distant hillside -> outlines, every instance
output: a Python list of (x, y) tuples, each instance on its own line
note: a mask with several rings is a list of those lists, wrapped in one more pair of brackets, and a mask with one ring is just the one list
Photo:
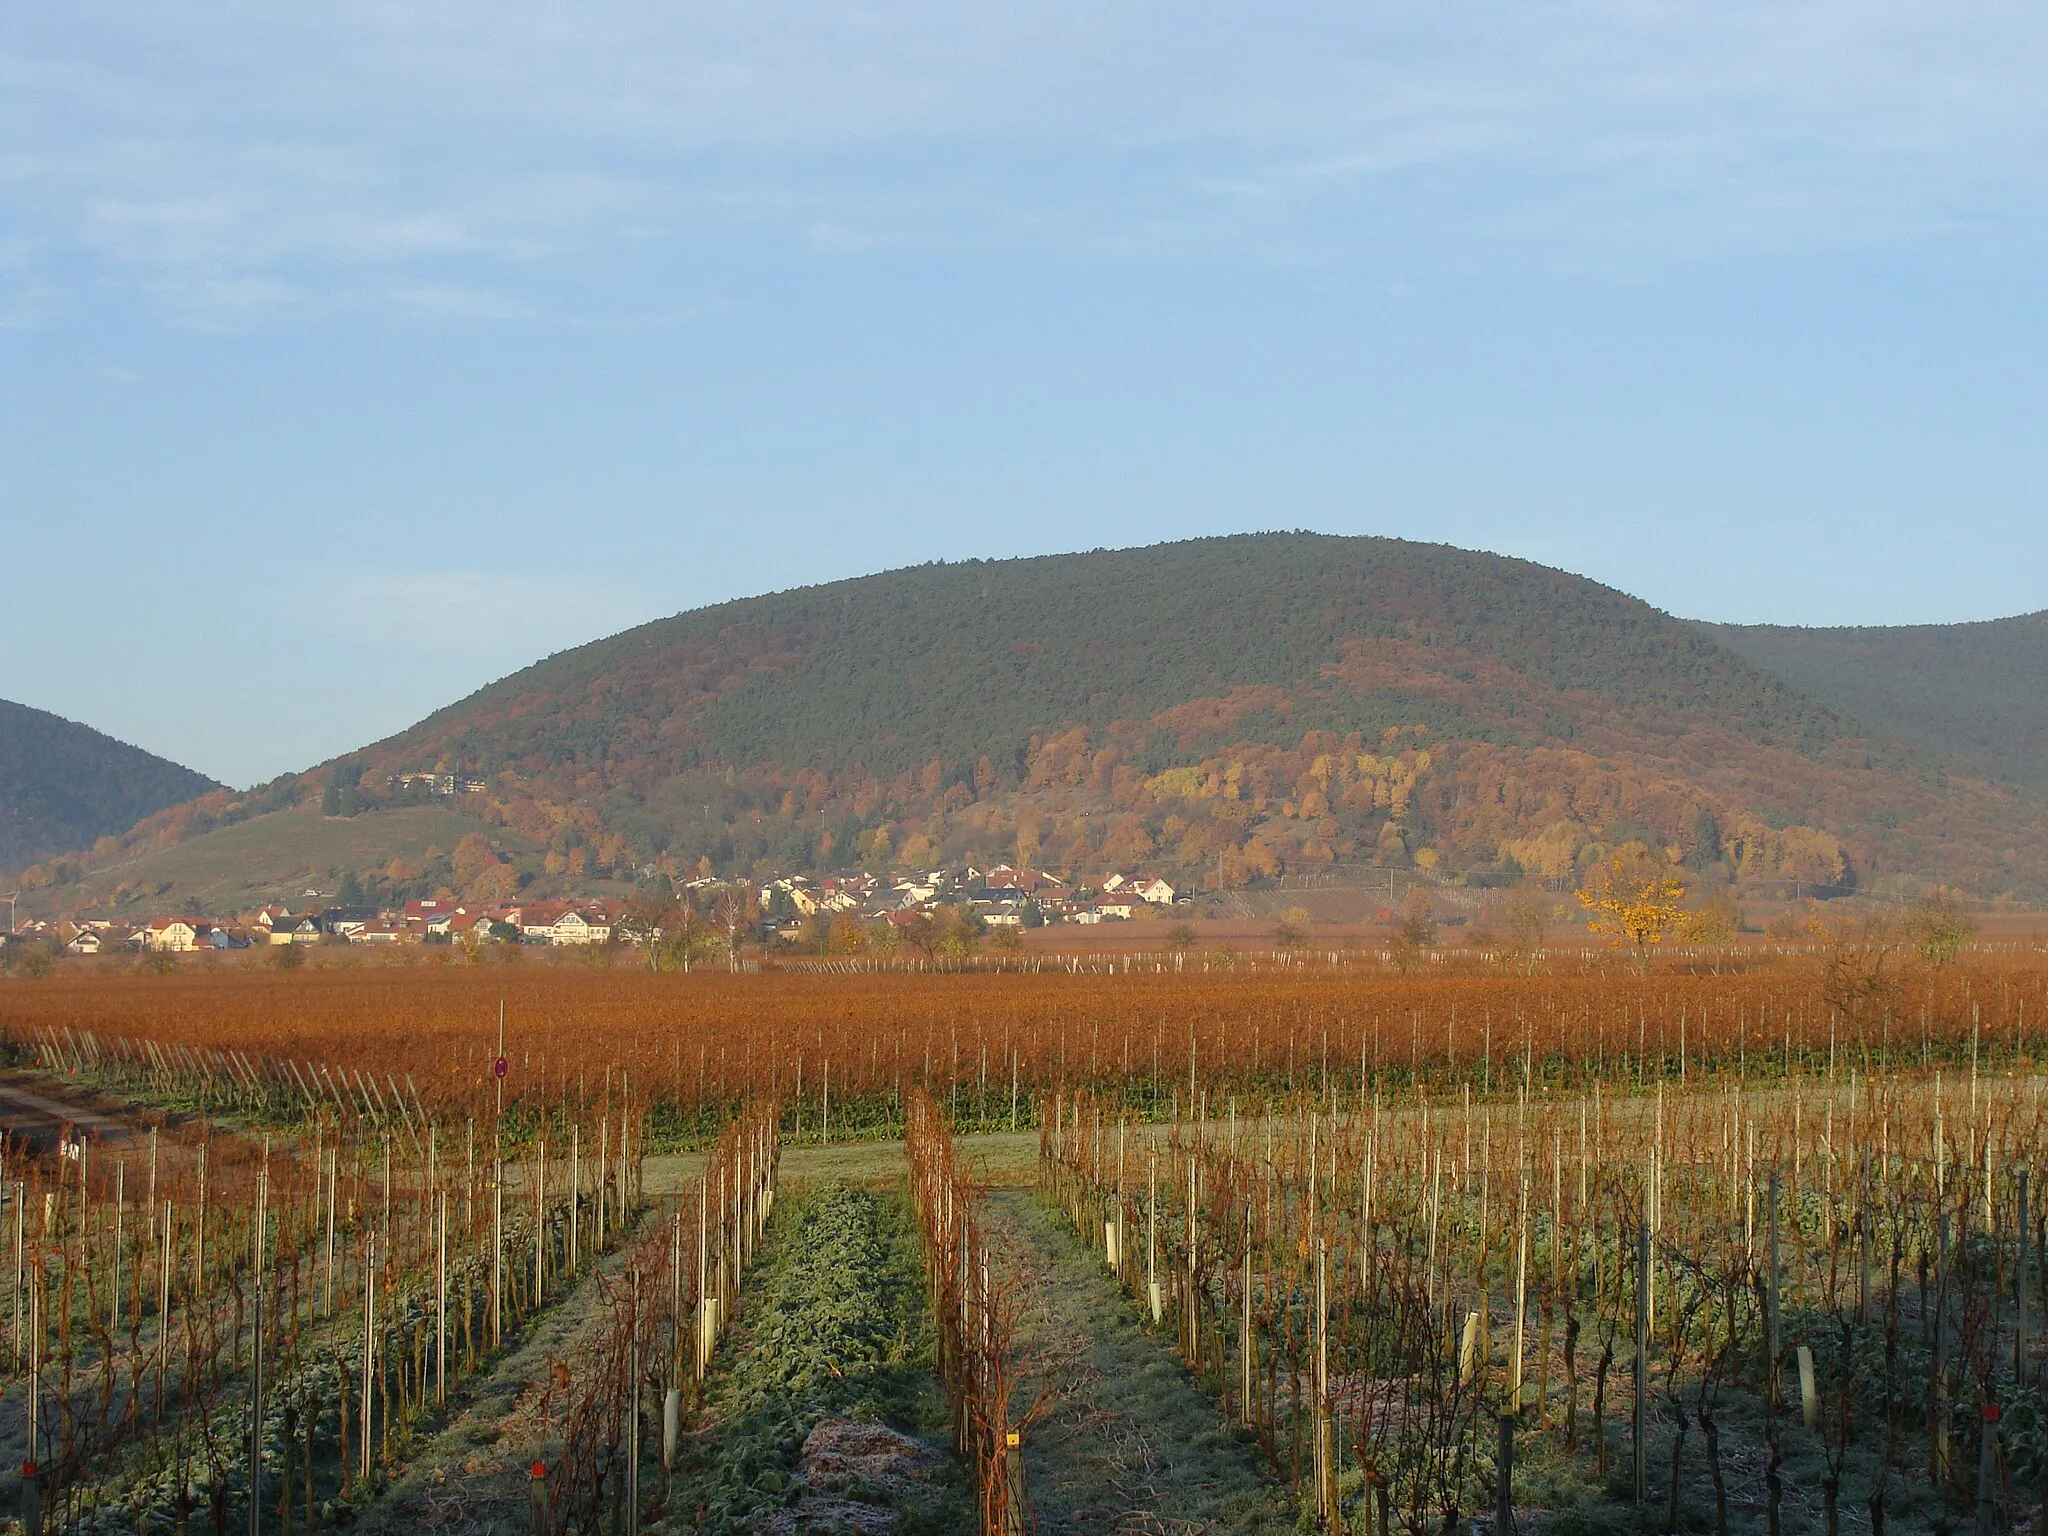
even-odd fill
[(2048, 791), (2048, 612), (1984, 622), (1948, 625), (1808, 629), (1782, 626), (1701, 626), (1722, 644), (1783, 677), (1805, 693), (1879, 731), (1969, 765), (1993, 777)]
[(1286, 534), (1210, 539), (1144, 549), (914, 568), (687, 612), (545, 660), (356, 755), (350, 773), (432, 769), (484, 776), (493, 817), (550, 848), (550, 873), (626, 875), (649, 862), (681, 872), (1024, 857), (1080, 870), (1148, 863), (1212, 885), (1342, 861), (1412, 862), (1484, 877), (1567, 873), (1606, 847), (1638, 840), (1718, 875), (1852, 888), (1898, 875), (1965, 881), (1976, 889), (2048, 892), (2048, 819), (2031, 797), (1953, 772), (1835, 709), (1695, 627), (1596, 583), (1521, 561), (1405, 541)]
[[(283, 869), (301, 838), (284, 827), (361, 824), (360, 859), (384, 845), (371, 828), (398, 807), (435, 805), (482, 830), (360, 870), (372, 889), (552, 890), (670, 875), (1027, 861), (1084, 875), (1143, 866), (1195, 888), (1233, 887), (1339, 864), (1406, 865), (1488, 882), (1531, 872), (1563, 880), (1614, 847), (1640, 842), (1718, 882), (1911, 892), (1921, 879), (2048, 898), (2048, 812), (2033, 794), (1945, 756), (1940, 733), (1871, 727), (1864, 701), (1599, 584), (1522, 561), (1405, 541), (1275, 533), (1023, 560), (928, 565), (687, 612), (547, 659), (346, 758), (243, 797), (220, 793), (148, 820), (123, 839), (123, 857), (229, 838)], [(214, 867), (207, 890), (255, 889), (262, 881)], [(136, 871), (125, 899), (159, 884)]]
[(147, 816), (220, 787), (205, 776), (51, 713), (0, 699), (0, 869), (17, 871), (53, 854), (88, 848), (101, 837), (122, 833)]
[(468, 848), (480, 841), (496, 843), (500, 852), (538, 869), (541, 849), (519, 836), (466, 817), (446, 805), (384, 805), (374, 814), (324, 818), (316, 803), (303, 803), (243, 819), (221, 821), (202, 834), (138, 850), (83, 873), (60, 893), (68, 910), (131, 917), (175, 909), (226, 916), (277, 901), (298, 910), (340, 900), (342, 878), (351, 875), (381, 898), (401, 900), (469, 880), (493, 862), (479, 850), (472, 865), (464, 862)]
[[(1763, 741), (1817, 745), (1840, 733), (1840, 724), (1777, 681), (1644, 603), (1576, 576), (1497, 556), (1401, 541), (1298, 535), (1249, 536), (1024, 560), (930, 565), (700, 609), (554, 656), (437, 713), (379, 750), (429, 750), (467, 769), (536, 771), (576, 763), (648, 761), (676, 769), (708, 762), (844, 769), (859, 764), (883, 776), (930, 762), (1012, 761), (1045, 728), (1138, 721), (1243, 688), (1288, 689), (1286, 719), (1261, 711), (1229, 728), (1291, 746), (1305, 729), (1377, 732), (1431, 717), (1439, 735), (1570, 736), (1580, 700), (1597, 698), (1626, 709), (1712, 716)], [(1334, 670), (1390, 646), (1412, 648), (1414, 662), (1444, 661), (1449, 691), (1397, 675), (1341, 676)], [(1513, 659), (1518, 684), (1459, 677), (1458, 655)], [(1179, 761), (1197, 744), (1159, 742), (1149, 751)], [(1533, 702), (1551, 713), (1517, 718)]]

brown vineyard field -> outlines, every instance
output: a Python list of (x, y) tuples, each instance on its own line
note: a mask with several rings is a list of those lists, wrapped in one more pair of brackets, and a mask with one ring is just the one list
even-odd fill
[[(1902, 1530), (2002, 1526), (2048, 1488), (2047, 1218), (2040, 1198), (2048, 955), (1982, 944), (1937, 967), (1899, 945), (1854, 941), (1626, 962), (1580, 952), (1500, 965), (1316, 953), (1109, 957), (1065, 966), (659, 972), (567, 962), (67, 970), (0, 984), (0, 1052), (32, 1093), (121, 1104), (127, 1137), (70, 1139), (55, 1158), (0, 1140), (0, 1451), (0, 1508), (35, 1530), (167, 1529), (207, 1507), (215, 1529), (387, 1529), (416, 1517), (444, 1472), (495, 1513), (448, 1531), (482, 1536), (524, 1505), (534, 1530), (761, 1531), (814, 1426), (845, 1410), (838, 1359), (857, 1317), (886, 1351), (936, 1317), (915, 1369), (992, 1536), (1028, 1527), (1032, 1488), (1056, 1488), (1057, 1412), (1095, 1380), (1026, 1345), (1037, 1309), (1095, 1298), (1063, 1351), (1125, 1337), (1135, 1362), (1170, 1354), (1197, 1407), (1183, 1460), (1209, 1476), (1238, 1456), (1269, 1503), (1336, 1530), (1439, 1532), (1493, 1502), (1497, 1531), (1538, 1507), (1597, 1531), (1660, 1529), (1773, 1530), (1834, 1529), (1844, 1505)], [(834, 1338), (790, 1433), (719, 1408), (822, 1328)], [(990, 1143), (1031, 1164), (1042, 1200), (984, 1185)], [(499, 1390), (510, 1450), (485, 1455), (461, 1416)], [(1018, 1259), (1026, 1229), (1064, 1245), (1071, 1281)], [(822, 1162), (858, 1154), (874, 1192), (840, 1200)], [(785, 1144), (814, 1163), (772, 1226)], [(916, 1238), (898, 1253), (877, 1222), (907, 1198)], [(805, 1257), (823, 1243), (862, 1268), (856, 1279)], [(673, 1475), (655, 1453), (675, 1427), (685, 1446)]]
[(1169, 1096), (1195, 1083), (1260, 1098), (1372, 1081), (1391, 1091), (1434, 1083), (1502, 1086), (1508, 1066), (1562, 1089), (1601, 1080), (1783, 1072), (1785, 1065), (1912, 1068), (1975, 1050), (2035, 1055), (2048, 1022), (2048, 955), (2018, 950), (1971, 953), (1939, 972), (1902, 964), (1857, 969), (1823, 956), (1786, 956), (1723, 974), (1672, 969), (1407, 976), (1337, 967), (950, 974), (660, 973), (547, 965), (57, 975), (0, 988), (0, 1029), (17, 1050), (88, 1036), (110, 1049), (233, 1050), (309, 1073), (314, 1065), (402, 1080), (438, 1113), (489, 1103), (503, 1007), (506, 1105), (582, 1102), (611, 1071), (627, 1073), (635, 1100), (657, 1106), (727, 1104), (764, 1091), (789, 1103), (830, 1099), (841, 1133), (863, 1132), (862, 1100), (899, 1099), (907, 1080), (975, 1101), (974, 1119), (1002, 1121), (1054, 1084), (1123, 1085), (1165, 1114)]

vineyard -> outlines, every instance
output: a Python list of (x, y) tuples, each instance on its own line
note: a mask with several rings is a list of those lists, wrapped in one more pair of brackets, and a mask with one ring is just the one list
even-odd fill
[[(1548, 1091), (1733, 1075), (1740, 1083), (1854, 1066), (1867, 1074), (1965, 1063), (1973, 1043), (2027, 1058), (2048, 1050), (2048, 956), (2019, 950), (1936, 971), (1893, 972), (1878, 958), (1791, 955), (1740, 969), (1603, 970), (1582, 961), (1557, 973), (1402, 977), (1285, 967), (1179, 974), (1163, 968), (1077, 974), (676, 975), (531, 966), (50, 978), (8, 989), (0, 1022), (17, 1051), (172, 1106), (299, 1125), (310, 1115), (500, 1120), (512, 1139), (619, 1084), (628, 1085), (652, 1148), (702, 1145), (747, 1101), (778, 1101), (788, 1141), (903, 1136), (907, 1084), (929, 1085), (961, 1132), (1034, 1127), (1041, 1102), (1059, 1086), (1115, 1087), (1138, 1112), (1161, 1119), (1205, 1084), (1252, 1104), (1371, 1081), (1390, 1094), (1470, 1084), (1480, 1095), (1503, 1092), (1510, 1061)], [(502, 1018), (507, 1075), (493, 1078)]]
[[(2013, 1528), (2048, 1494), (2048, 1203), (2040, 1187), (2048, 964), (2022, 951), (1970, 954), (1938, 971), (1820, 952), (1725, 966), (1385, 975), (1303, 966), (941, 974), (626, 974), (554, 967), (47, 978), (0, 991), (0, 1040), (14, 1080), (98, 1109), (115, 1133), (6, 1150), (0, 1428), (21, 1474), (0, 1487), (27, 1531), (314, 1530), (407, 1517), (466, 1531), (425, 1470), (454, 1459), (535, 1531), (1175, 1529), (1219, 1520), (1163, 1507), (1181, 1481), (1120, 1469), (1128, 1510), (1043, 1518), (1030, 1490), (1083, 1435), (1077, 1341), (1048, 1341), (1046, 1277), (1023, 1260), (1018, 1221), (1093, 1259), (1092, 1279), (1203, 1400), (1220, 1439), (1306, 1527), (1390, 1536), (1462, 1527), (1751, 1531)], [(823, 1176), (779, 1194), (784, 1148), (901, 1142), (893, 1177), (860, 1188)], [(483, 1450), (448, 1438), (501, 1388), (517, 1400)], [(1036, 1168), (1006, 1173), (985, 1158), (1035, 1134)]]
[(1695, 1427), (1703, 1438), (1715, 1529), (1730, 1529), (1728, 1419), (1761, 1439), (1769, 1529), (1788, 1520), (1782, 1466), (1795, 1421), (1820, 1449), (1822, 1525), (1834, 1532), (1850, 1491), (1875, 1530), (1894, 1512), (2034, 1502), (2048, 1473), (2041, 1398), (2044, 1219), (2028, 1174), (2042, 1141), (2040, 1078), (2029, 1074), (1873, 1082), (1850, 1071), (1747, 1096), (1734, 1089), (1502, 1102), (1296, 1108), (1252, 1122), (1216, 1116), (1142, 1128), (1109, 1099), (1084, 1092), (1057, 1102), (1042, 1135), (1044, 1184), (1106, 1264), (1325, 1525), (1378, 1531), (1446, 1529), (1490, 1503), (1505, 1523), (1517, 1435), (1551, 1436), (1590, 1486), (1616, 1483), (1637, 1504), (1659, 1486), (1665, 1530), (1688, 1516), (1684, 1459)]

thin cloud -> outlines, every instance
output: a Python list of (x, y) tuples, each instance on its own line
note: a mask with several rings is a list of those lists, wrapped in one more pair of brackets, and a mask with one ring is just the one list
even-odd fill
[[(619, 251), (762, 233), (825, 255), (922, 244), (1056, 245), (1084, 253), (1353, 254), (1376, 243), (1503, 239), (1580, 252), (1706, 250), (1941, 238), (2039, 239), (2048, 155), (2048, 10), (2008, 0), (1959, 9), (1922, 0), (1733, 0), (1715, 7), (1594, 0), (1483, 6), (1046, 1), (1042, 6), (612, 1), (567, 9), (539, 1), (264, 6), (221, 0), (169, 11), (130, 0), (87, 0), (29, 14), (0, 58), (0, 192), (44, 282), (88, 258), (183, 293), (260, 277), (303, 295), (437, 310), (420, 295), (507, 292), (507, 269), (599, 263)], [(367, 286), (348, 271), (369, 264), (405, 272)]]
[(508, 321), (532, 319), (536, 312), (531, 304), (512, 296), (462, 284), (430, 284), (391, 289), (391, 297), (416, 314), (443, 318)]

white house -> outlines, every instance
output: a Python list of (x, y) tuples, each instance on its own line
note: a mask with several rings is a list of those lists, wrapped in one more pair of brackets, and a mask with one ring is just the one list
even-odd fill
[(523, 936), (529, 940), (557, 945), (601, 944), (610, 941), (615, 919), (603, 905), (550, 901), (532, 903), (522, 908), (515, 919)]
[(151, 919), (142, 932), (143, 945), (150, 950), (166, 952), (191, 952), (201, 947), (200, 941), (211, 925), (194, 919), (178, 918)]

